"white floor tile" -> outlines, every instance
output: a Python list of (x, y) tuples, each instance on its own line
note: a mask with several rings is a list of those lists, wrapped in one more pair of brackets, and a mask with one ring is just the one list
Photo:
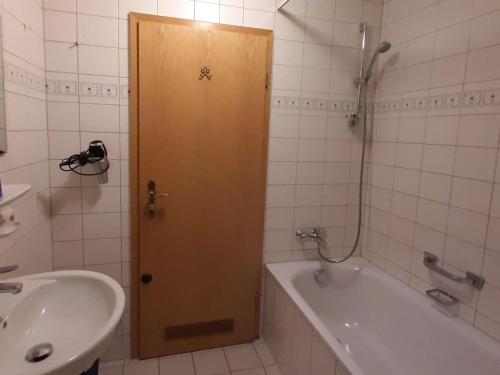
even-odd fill
[(119, 366), (114, 366), (116, 367), (110, 367), (100, 368), (99, 371), (99, 375), (122, 375), (123, 373), (123, 367)]
[(194, 365), (192, 355), (191, 353), (187, 353), (183, 354), (175, 355), (159, 358), (160, 375), (195, 375)]
[(274, 360), (268, 348), (266, 342), (260, 340), (253, 343), (254, 347), (263, 365), (265, 366), (274, 364)]
[(196, 375), (214, 375), (224, 373), (229, 371), (229, 368), (223, 350), (220, 348), (216, 349), (213, 349), (195, 352), (193, 352), (193, 358), (195, 366)]
[(223, 348), (231, 371), (241, 370), (245, 369), (249, 369), (261, 366), (261, 363), (257, 354), (257, 353), (252, 344), (244, 344), (240, 345), (236, 345)]
[(259, 367), (259, 368), (248, 369), (232, 372), (233, 375), (266, 375), (266, 373), (263, 367)]
[(281, 373), (277, 365), (272, 365), (270, 366), (266, 366), (265, 369), (267, 375), (281, 375)]
[(121, 360), (117, 360), (119, 361), (109, 361), (103, 362), (101, 361), (99, 365), (99, 370), (111, 368), (115, 368), (117, 367), (123, 370), (123, 361)]
[(267, 346), (263, 340), (258, 340), (251, 344), (245, 344), (181, 354), (146, 360), (131, 360), (122, 365), (121, 361), (102, 363), (100, 369), (100, 375), (232, 375), (281, 375)]
[(133, 360), (129, 362), (124, 366), (124, 370), (123, 375), (159, 375), (159, 369), (158, 360), (156, 357), (155, 359), (143, 360)]

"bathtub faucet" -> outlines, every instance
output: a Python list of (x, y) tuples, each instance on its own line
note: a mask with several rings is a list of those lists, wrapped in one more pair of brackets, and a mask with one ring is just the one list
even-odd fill
[(318, 227), (314, 227), (309, 231), (305, 232), (299, 227), (296, 232), (296, 236), (298, 240), (303, 241), (312, 241), (316, 242), (320, 246), (326, 248), (327, 246), (326, 238), (327, 236), (325, 228), (317, 226)]

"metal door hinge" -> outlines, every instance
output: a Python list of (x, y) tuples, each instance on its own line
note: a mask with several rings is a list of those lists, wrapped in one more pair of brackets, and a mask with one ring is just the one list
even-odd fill
[(268, 89), (269, 85), (269, 73), (266, 73), (265, 82), (265, 88)]

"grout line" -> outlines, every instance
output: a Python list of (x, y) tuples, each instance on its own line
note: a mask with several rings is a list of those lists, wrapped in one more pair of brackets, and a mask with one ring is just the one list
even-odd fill
[[(17, 17), (16, 15), (12, 13), (7, 9), (6, 9), (4, 5), (2, 9), (5, 14), (7, 14), (12, 17), (16, 21), (20, 23), (21, 25), (25, 30), (25, 31), (29, 31), (32, 33), (39, 39), (43, 42), (44, 40), (44, 29), (40, 30), (42, 31), (42, 35), (38, 34), (31, 26), (31, 25)], [(43, 20), (42, 22), (42, 26), (44, 26)]]
[[(446, 261), (449, 250), (449, 240), (454, 237), (449, 234), (450, 228), (450, 215), (452, 208), (452, 201), (455, 181), (456, 177), (453, 176), (450, 185), (448, 196), (448, 203), (447, 201), (448, 208), (446, 218), (445, 240), (444, 243), (442, 259), (440, 259), (440, 263), (445, 266), (450, 264)], [(465, 92), (466, 79), (467, 73), (467, 66), (469, 61), (468, 57), (469, 53), (471, 34), (470, 32), (472, 23), (469, 20), (465, 22), (469, 22), (468, 37), (467, 41), (465, 65), (462, 77), (462, 83), (458, 86), (461, 86), (462, 92)], [(455, 142), (457, 145), (454, 149), (453, 158), (453, 175), (455, 171), (457, 164), (458, 143), (460, 131), (460, 124), (462, 123), (463, 107), (458, 108), (458, 115), (459, 119)], [(443, 276), (439, 276), (439, 287), (443, 287), (446, 286), (446, 281)], [(475, 310), (477, 306), (477, 300), (474, 300), (472, 308)], [(459, 306), (466, 303), (460, 300)], [(434, 49), (434, 54), (437, 52)]]
[(232, 371), (229, 363), (225, 349), (224, 345), (219, 348), (222, 350), (226, 363), (228, 371), (230, 372)]
[(192, 365), (193, 371), (195, 374), (196, 375), (196, 368), (194, 359), (193, 352), (190, 352), (190, 356)]
[[(50, 164), (51, 163), (47, 162), (48, 189), (48, 205), (50, 225), (51, 251), (51, 267), (53, 271), (55, 269), (54, 234), (52, 228), (52, 203), (53, 205), (52, 199), (50, 179)], [(44, 72), (43, 78), (46, 83), (47, 78), (46, 75), (47, 59), (47, 55), (45, 49), (45, 20), (43, 6), (43, 2), (41, 7), (42, 17), (42, 32), (43, 48), (44, 68)], [(49, 114), (47, 98), (45, 94), (45, 107), (46, 129), (47, 158), (48, 160), (49, 154), (49, 150), (50, 145), (49, 140)]]

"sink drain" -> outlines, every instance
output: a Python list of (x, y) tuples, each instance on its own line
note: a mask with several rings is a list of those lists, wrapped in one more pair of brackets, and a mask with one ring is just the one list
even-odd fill
[(49, 343), (42, 343), (31, 348), (26, 355), (25, 360), (31, 363), (35, 363), (43, 361), (51, 355), (53, 351), (53, 346)]

